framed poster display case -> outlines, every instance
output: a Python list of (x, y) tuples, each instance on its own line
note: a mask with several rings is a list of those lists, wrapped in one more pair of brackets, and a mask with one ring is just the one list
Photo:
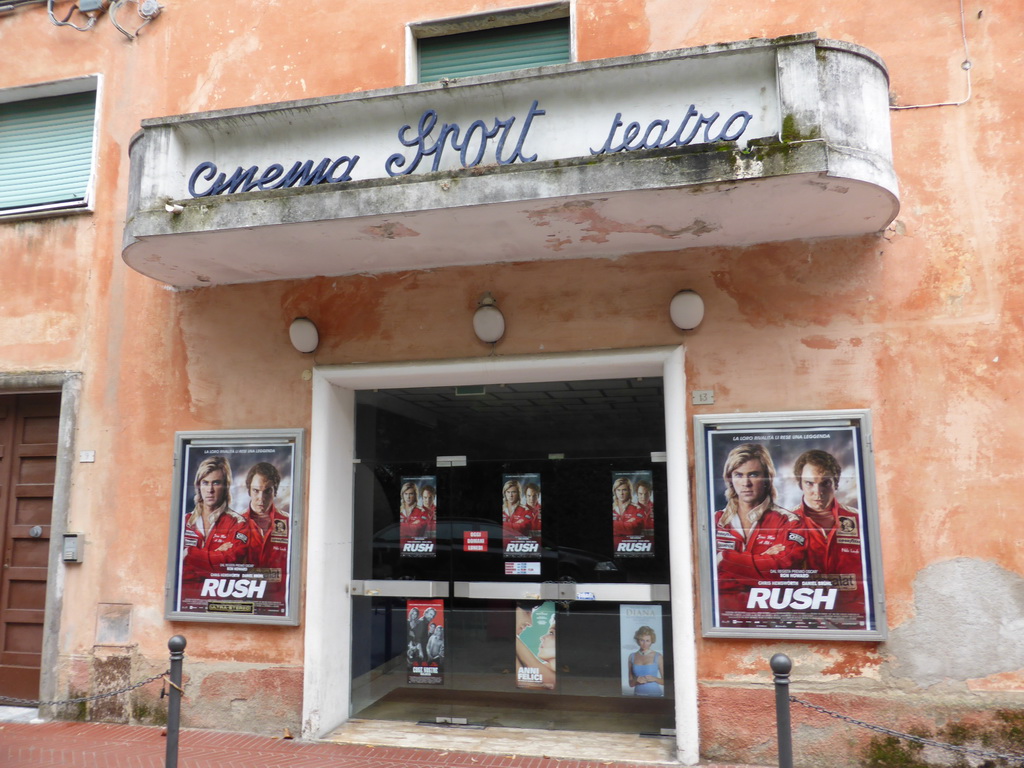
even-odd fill
[(302, 488), (303, 484), (304, 430), (271, 429), (176, 432), (173, 497), (170, 518), (166, 613), (167, 619), (192, 621), (297, 625), (304, 515)]
[(860, 410), (711, 415), (694, 417), (698, 506), (702, 629), (706, 637), (772, 637), (802, 639), (884, 640), (887, 632), (869, 411)]

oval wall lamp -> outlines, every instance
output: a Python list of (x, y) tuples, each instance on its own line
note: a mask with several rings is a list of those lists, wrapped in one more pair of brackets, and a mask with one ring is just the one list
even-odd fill
[(487, 292), (480, 297), (477, 308), (473, 317), (473, 327), (475, 335), (482, 341), (488, 343), (495, 343), (503, 336), (505, 329), (505, 322), (502, 312), (497, 308), (497, 303), (491, 293)]
[(319, 341), (319, 334), (316, 325), (309, 319), (305, 317), (293, 319), (289, 329), (289, 335), (291, 343), (296, 350), (302, 353), (312, 353), (317, 348)]
[(691, 290), (684, 290), (677, 293), (671, 300), (669, 309), (672, 323), (682, 330), (693, 330), (702, 322), (705, 310), (703, 299), (695, 292)]

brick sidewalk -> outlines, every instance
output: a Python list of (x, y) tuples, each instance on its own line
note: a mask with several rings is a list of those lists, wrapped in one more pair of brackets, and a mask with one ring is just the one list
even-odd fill
[[(354, 768), (372, 765), (376, 768), (611, 768), (651, 768), (651, 764), (621, 763), (494, 755), (401, 748), (302, 742), (235, 733), (185, 729), (180, 734), (178, 768)], [(55, 721), (41, 724), (0, 722), (0, 768), (39, 768), (53, 766), (73, 766), (77, 768), (164, 768), (166, 741), (161, 728), (153, 727)]]

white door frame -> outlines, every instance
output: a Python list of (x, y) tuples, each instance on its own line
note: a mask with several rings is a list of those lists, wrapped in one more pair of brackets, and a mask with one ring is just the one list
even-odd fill
[(664, 379), (672, 610), (677, 754), (681, 763), (694, 766), (699, 758), (693, 556), (683, 346), (557, 355), (495, 357), (464, 360), (319, 367), (313, 370), (312, 415), (306, 561), (303, 738), (314, 739), (325, 736), (349, 719), (351, 699), (351, 600), (347, 596), (353, 565), (353, 473), (351, 469), (355, 456), (355, 394), (357, 390), (660, 376)]

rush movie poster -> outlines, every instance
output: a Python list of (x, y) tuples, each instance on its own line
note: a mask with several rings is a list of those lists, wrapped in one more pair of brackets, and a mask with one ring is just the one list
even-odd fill
[(434, 557), (436, 552), (437, 506), (437, 483), (436, 476), (420, 476), (416, 477), (402, 477), (399, 497), (400, 557)]
[(830, 426), (728, 428), (706, 433), (708, 541), (715, 626), (725, 628), (808, 630), (875, 630), (866, 526), (863, 461), (856, 426)]
[(515, 475), (503, 475), (502, 498), (502, 510), (503, 552), (505, 558), (537, 558), (540, 554), (540, 547), (542, 532), (542, 519), (541, 478), (538, 473)]
[(652, 474), (650, 470), (633, 472), (614, 472), (611, 477), (613, 548), (615, 557), (654, 557), (654, 504)]
[(638, 605), (622, 604), (620, 610), (621, 691), (624, 696), (665, 697), (665, 666), (662, 614), (661, 605), (645, 604)]
[(290, 584), (295, 536), (293, 471), (296, 458), (294, 441), (254, 441), (242, 443), (205, 441), (186, 442), (181, 450), (176, 533), (176, 581), (172, 610), (181, 614), (212, 616), (233, 620), (248, 617), (287, 617), (290, 613)]
[(407, 682), (412, 685), (441, 685), (444, 681), (445, 637), (444, 605), (442, 600), (407, 600), (406, 605), (406, 618), (408, 638), (407, 657)]
[(515, 642), (516, 688), (523, 689), (554, 690), (556, 681), (556, 639), (555, 635), (556, 609), (553, 600), (536, 603), (522, 602), (516, 605), (516, 637)]

